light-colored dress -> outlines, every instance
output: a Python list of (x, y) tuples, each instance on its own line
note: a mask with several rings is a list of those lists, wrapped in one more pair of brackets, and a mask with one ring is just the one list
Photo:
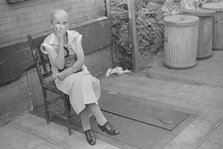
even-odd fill
[[(98, 104), (98, 98), (99, 100), (101, 94), (100, 89), (100, 83), (98, 79), (91, 75), (86, 66), (84, 65), (83, 64), (82, 69), (82, 70), (76, 73), (72, 74), (63, 80), (58, 79), (58, 78), (54, 80), (56, 85), (58, 89), (65, 93), (69, 95), (70, 102), (75, 112), (78, 114), (85, 108), (86, 104), (94, 103)], [(75, 62), (75, 51), (79, 49), (73, 49), (70, 44), (73, 43), (77, 44), (76, 43), (77, 37), (81, 36), (78, 32), (71, 30), (67, 30), (68, 36), (68, 45), (67, 50), (70, 52), (65, 52), (69, 54), (65, 59), (65, 66)], [(48, 35), (41, 46), (41, 51), (46, 54), (47, 54), (45, 48), (50, 48), (54, 50), (59, 47), (58, 41), (53, 32), (52, 34)], [(51, 70), (52, 68), (53, 75), (59, 72), (57, 68), (52, 65)]]

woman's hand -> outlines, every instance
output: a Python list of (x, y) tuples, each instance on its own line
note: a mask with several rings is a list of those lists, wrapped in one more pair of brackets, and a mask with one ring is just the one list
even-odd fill
[(59, 78), (59, 73), (55, 73), (55, 75), (53, 72), (52, 76), (54, 80), (58, 78)]
[(65, 79), (67, 76), (65, 73), (61, 72), (60, 73), (58, 77), (61, 81)]
[(63, 37), (65, 36), (63, 36), (66, 31), (64, 27), (58, 24), (57, 24), (55, 28), (55, 34), (58, 39), (59, 43), (63, 43), (64, 41)]
[(74, 68), (71, 67), (67, 68), (61, 72), (60, 72), (58, 77), (60, 80), (64, 80), (66, 78), (70, 75), (73, 74), (73, 69)]

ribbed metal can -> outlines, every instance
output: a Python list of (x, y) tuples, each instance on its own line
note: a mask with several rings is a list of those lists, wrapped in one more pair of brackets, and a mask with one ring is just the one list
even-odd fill
[(207, 10), (212, 10), (216, 11), (215, 15), (214, 16), (214, 24), (213, 33), (214, 31), (213, 36), (213, 50), (223, 50), (223, 2), (216, 2), (218, 3), (214, 2), (216, 3), (208, 3), (203, 5), (202, 8), (209, 9)]
[(197, 59), (203, 59), (211, 57), (213, 54), (212, 48), (213, 46), (213, 23), (215, 12), (215, 11), (204, 9), (193, 9), (195, 10), (189, 9), (191, 10), (183, 10), (183, 14), (187, 15), (191, 15), (199, 17), (200, 22), (199, 25), (198, 45), (197, 50)]
[(164, 19), (164, 42), (165, 40), (164, 47), (164, 65), (171, 68), (189, 68), (195, 66), (197, 61), (196, 60), (197, 51), (198, 39), (199, 19), (199, 18), (195, 16), (183, 15), (175, 15), (171, 16), (166, 16)]

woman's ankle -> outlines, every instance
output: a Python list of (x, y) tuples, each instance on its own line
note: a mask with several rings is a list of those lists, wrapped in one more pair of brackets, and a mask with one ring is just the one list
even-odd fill
[(98, 125), (103, 126), (109, 121), (106, 119), (102, 121), (97, 121)]
[(89, 126), (85, 126), (84, 128), (83, 126), (83, 131), (86, 131), (91, 129), (91, 127)]

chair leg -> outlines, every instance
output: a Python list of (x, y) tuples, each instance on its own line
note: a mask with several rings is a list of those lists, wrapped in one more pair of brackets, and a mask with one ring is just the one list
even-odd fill
[(47, 99), (46, 91), (45, 90), (41, 90), (43, 91), (44, 100), (44, 104), (45, 112), (46, 122), (49, 123), (49, 114), (48, 107), (48, 103), (46, 99)]
[(48, 104), (45, 98), (44, 101), (45, 114), (47, 125), (49, 122), (49, 117)]
[(65, 112), (67, 121), (67, 125), (69, 136), (71, 135), (71, 128), (70, 113), (70, 105), (69, 98), (66, 94), (64, 100)]

